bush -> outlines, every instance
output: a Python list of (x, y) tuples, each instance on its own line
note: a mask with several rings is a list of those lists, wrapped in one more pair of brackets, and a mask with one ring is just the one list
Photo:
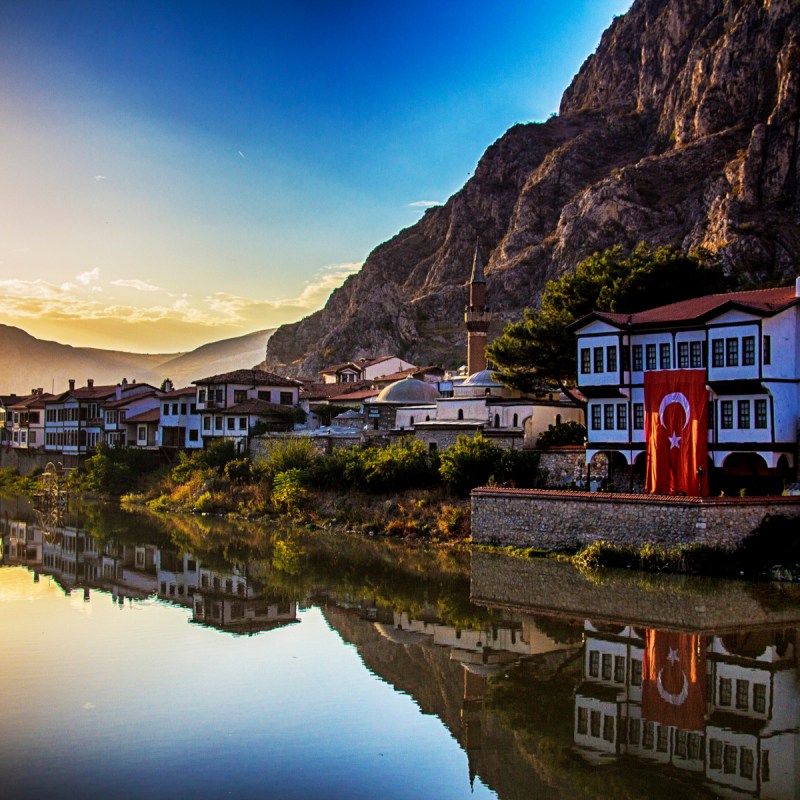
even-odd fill
[(97, 453), (86, 461), (83, 482), (90, 491), (106, 494), (119, 495), (128, 492), (137, 485), (140, 477), (156, 468), (159, 465), (151, 452), (129, 447), (112, 447), (101, 441), (97, 446)]
[(455, 445), (442, 452), (439, 471), (443, 481), (450, 490), (461, 496), (467, 496), (473, 488), (487, 484), (499, 470), (502, 454), (501, 448), (487, 440), (479, 433), (473, 438), (466, 436), (459, 436)]
[(235, 459), (227, 463), (224, 468), (224, 475), (232, 484), (243, 484), (250, 483), (252, 479), (251, 461), (247, 458)]
[(272, 499), (276, 508), (290, 514), (300, 511), (305, 500), (306, 493), (303, 487), (302, 473), (301, 469), (291, 469), (274, 476)]
[(584, 444), (587, 434), (587, 430), (585, 426), (579, 423), (572, 421), (549, 426), (547, 430), (540, 432), (537, 438), (537, 447), (542, 448), (554, 446), (581, 445)]
[(255, 471), (265, 479), (271, 482), (277, 474), (296, 469), (305, 471), (313, 469), (320, 457), (313, 443), (307, 438), (295, 437), (273, 443), (267, 455), (256, 462)]

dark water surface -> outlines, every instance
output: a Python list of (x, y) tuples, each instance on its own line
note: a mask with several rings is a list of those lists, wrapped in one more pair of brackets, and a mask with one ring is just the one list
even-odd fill
[(485, 554), (414, 548), (399, 543), (278, 527), (238, 526), (212, 518), (156, 519), (87, 505), (58, 526), (46, 523), (21, 500), (0, 502), (0, 798), (28, 798), (551, 798), (800, 797), (800, 586), (671, 578), (615, 572), (581, 575), (566, 564)]

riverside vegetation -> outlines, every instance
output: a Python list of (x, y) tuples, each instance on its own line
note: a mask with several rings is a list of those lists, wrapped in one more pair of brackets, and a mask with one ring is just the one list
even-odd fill
[(297, 437), (274, 443), (266, 457), (238, 457), (232, 442), (221, 441), (204, 450), (179, 453), (177, 462), (165, 467), (150, 454), (130, 448), (101, 447), (71, 479), (74, 490), (121, 497), (123, 505), (144, 506), (156, 513), (174, 512), (229, 515), (252, 518), (282, 515), (311, 526), (339, 526), (355, 532), (425, 538), (442, 541), (469, 539), (470, 533), (469, 491), (476, 486), (491, 484), (530, 487), (542, 485), (545, 476), (540, 470), (536, 451), (504, 450), (482, 437), (460, 437), (456, 445), (441, 453), (428, 451), (422, 442), (408, 438), (386, 447), (346, 448), (329, 455), (320, 454), (311, 441)]

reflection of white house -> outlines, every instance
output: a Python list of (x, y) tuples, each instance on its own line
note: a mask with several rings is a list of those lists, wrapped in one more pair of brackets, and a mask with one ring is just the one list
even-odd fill
[(708, 691), (708, 713), (703, 731), (683, 730), (642, 717), (642, 675), (645, 642), (640, 632), (630, 626), (599, 631), (589, 620), (585, 624), (583, 679), (576, 693), (573, 737), (576, 750), (588, 763), (601, 764), (625, 755), (702, 775), (717, 794), (786, 800), (800, 796), (800, 687), (796, 658), (796, 631), (764, 631), (709, 638), (705, 660)]
[(800, 279), (797, 286), (706, 296), (632, 314), (595, 312), (575, 323), (579, 367), (578, 386), (588, 400), (588, 429), (587, 461), (600, 452), (618, 453), (628, 464), (643, 463), (645, 448), (644, 374), (649, 370), (705, 369), (709, 400), (708, 451), (713, 466), (766, 474), (768, 469), (786, 476), (796, 469), (797, 427), (800, 414)]

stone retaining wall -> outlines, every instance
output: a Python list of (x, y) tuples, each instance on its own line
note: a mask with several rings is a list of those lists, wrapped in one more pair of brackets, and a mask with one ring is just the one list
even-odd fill
[(28, 475), (37, 468), (44, 469), (49, 462), (61, 462), (64, 467), (71, 468), (82, 466), (86, 457), (73, 455), (63, 455), (59, 453), (36, 450), (1, 448), (0, 453), (0, 468), (9, 468), (17, 470), (20, 475)]
[(494, 489), (482, 488), (472, 492), (472, 537), (476, 543), (522, 546), (548, 550), (577, 548), (601, 539), (616, 544), (637, 546), (647, 542), (669, 546), (697, 543), (720, 547), (735, 547), (767, 517), (780, 515), (800, 520), (800, 497), (724, 498), (693, 498), (538, 490)]

